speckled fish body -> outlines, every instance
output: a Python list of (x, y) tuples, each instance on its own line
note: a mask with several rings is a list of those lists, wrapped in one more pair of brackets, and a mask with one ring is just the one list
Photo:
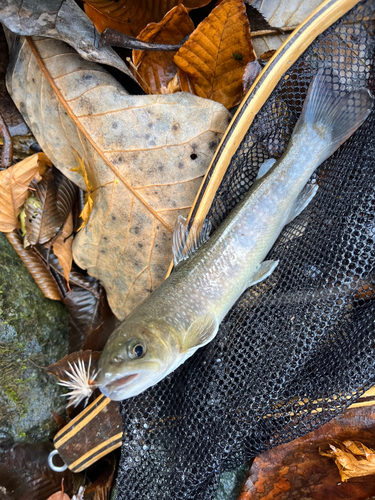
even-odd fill
[(372, 106), (372, 97), (366, 89), (360, 89), (339, 97), (328, 88), (324, 71), (320, 71), (313, 80), (302, 112), (286, 151), (278, 161), (270, 160), (261, 167), (258, 178), (249, 192), (211, 237), (185, 261), (180, 263), (170, 277), (127, 317), (111, 336), (102, 354), (99, 365), (100, 370), (97, 383), (103, 393), (112, 399), (119, 400), (134, 396), (155, 384), (179, 366), (200, 347), (206, 344), (215, 337), (220, 323), (233, 305), (246, 288), (268, 277), (279, 263), (264, 260), (285, 225), (304, 209), (316, 193), (318, 186), (306, 184), (316, 168), (340, 146), (364, 121)]

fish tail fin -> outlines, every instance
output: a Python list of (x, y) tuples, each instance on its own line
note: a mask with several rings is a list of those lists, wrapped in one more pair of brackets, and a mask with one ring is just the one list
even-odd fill
[(344, 142), (351, 136), (364, 121), (370, 112), (373, 104), (373, 97), (367, 88), (362, 88), (348, 92), (340, 95), (336, 90), (339, 86), (338, 75), (330, 68), (323, 68), (318, 71), (310, 85), (306, 99), (299, 119), (295, 127), (293, 135), (301, 131), (302, 127), (307, 125), (308, 129), (312, 128), (317, 131), (319, 135), (327, 141), (322, 156), (321, 161), (327, 158)]

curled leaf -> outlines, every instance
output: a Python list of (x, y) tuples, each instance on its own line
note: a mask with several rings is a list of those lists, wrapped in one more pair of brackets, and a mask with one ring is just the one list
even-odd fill
[(53, 244), (53, 251), (58, 258), (60, 264), (63, 270), (65, 279), (69, 284), (69, 278), (73, 259), (72, 254), (73, 234), (73, 217), (71, 213), (66, 222), (60, 235)]
[(242, 97), (242, 78), (246, 64), (255, 59), (255, 54), (252, 47), (249, 25), (243, 0), (223, 0), (197, 28), (175, 55), (174, 61), (185, 74), (189, 81), (189, 85), (180, 75), (181, 89), (187, 92), (191, 91), (195, 94), (221, 103), (229, 109), (239, 103)]
[(344, 482), (351, 478), (357, 477), (361, 477), (375, 474), (375, 450), (367, 447), (360, 442), (348, 440), (342, 442), (338, 442), (334, 444), (329, 444), (330, 450), (326, 451), (319, 449), (319, 453), (324, 456), (334, 459), (340, 473), (341, 479)]
[(253, 84), (260, 73), (262, 69), (262, 68), (257, 59), (254, 59), (256, 60), (250, 62), (246, 65), (245, 70), (243, 76), (243, 89), (244, 93), (247, 93), (250, 89)]
[(61, 215), (58, 209), (57, 202), (57, 188), (54, 177), (50, 169), (42, 177), (42, 179), (36, 187), (36, 196), (39, 201), (39, 204), (35, 201), (28, 203), (25, 209), (26, 215), (25, 219), (26, 233), (27, 240), (30, 245), (34, 245), (38, 243), (42, 244), (47, 242), (55, 236), (61, 227), (62, 221)]
[(43, 293), (48, 298), (54, 300), (62, 300), (62, 294), (54, 278), (43, 262), (33, 250), (24, 248), (22, 238), (17, 233), (14, 232), (6, 234), (7, 239), (12, 245), (36, 282)]
[[(177, 67), (173, 61), (175, 52), (153, 52), (133, 50), (133, 61), (138, 70), (135, 76), (146, 92), (154, 94), (161, 93), (161, 88), (167, 85), (177, 72)], [(194, 25), (189, 16), (187, 9), (183, 5), (179, 5), (170, 10), (159, 23), (150, 23), (146, 27), (138, 36), (139, 39), (146, 42), (151, 42), (163, 44), (176, 44), (189, 34), (194, 30)]]
[(71, 290), (64, 299), (64, 303), (70, 315), (70, 341), (69, 343), (71, 351), (77, 350), (82, 347), (90, 333), (98, 328), (102, 322), (101, 312), (105, 294), (103, 289), (97, 280), (91, 278), (93, 281), (99, 296), (93, 294), (91, 290), (75, 286)]
[(83, 221), (81, 225), (77, 231), (81, 230), (86, 225), (88, 221), (93, 208), (93, 200), (92, 195), (93, 187), (89, 179), (83, 158), (79, 157), (78, 153), (74, 150), (78, 160), (79, 166), (71, 169), (71, 171), (79, 173), (83, 177), (87, 190), (85, 194), (85, 204), (83, 209), (80, 215)]
[(45, 153), (38, 153), (33, 155), (5, 170), (0, 172), (0, 231), (9, 233), (18, 227), (18, 216), (26, 199), (30, 194), (28, 189), (30, 184), (33, 179), (41, 180), (41, 176), (51, 164)]
[(71, 212), (78, 193), (78, 187), (69, 179), (65, 176), (58, 170), (54, 168), (54, 175), (58, 185), (57, 192), (57, 207), (61, 216), (62, 224), (65, 224)]

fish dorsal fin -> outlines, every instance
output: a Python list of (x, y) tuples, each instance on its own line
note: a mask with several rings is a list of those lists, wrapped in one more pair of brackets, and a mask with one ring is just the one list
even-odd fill
[(183, 351), (188, 352), (190, 356), (197, 349), (205, 345), (211, 341), (215, 336), (218, 330), (218, 323), (215, 317), (212, 313), (209, 313), (196, 319), (190, 326), (185, 335), (183, 339), (182, 346)]
[(203, 220), (197, 224), (194, 225), (189, 232), (186, 226), (186, 220), (183, 216), (179, 215), (176, 220), (172, 240), (172, 246), (174, 265), (175, 267), (182, 261), (186, 259), (208, 240), (211, 229), (211, 223), (207, 220)]
[(261, 165), (261, 166), (258, 172), (256, 179), (260, 179), (262, 177), (269, 171), (276, 161), (277, 160), (272, 158), (267, 160)]

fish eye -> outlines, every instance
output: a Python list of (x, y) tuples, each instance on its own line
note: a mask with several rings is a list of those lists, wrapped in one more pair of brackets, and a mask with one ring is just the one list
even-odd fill
[(128, 354), (131, 359), (137, 359), (141, 358), (145, 355), (146, 351), (146, 347), (143, 342), (137, 339), (132, 340), (134, 341), (129, 342), (128, 349)]

